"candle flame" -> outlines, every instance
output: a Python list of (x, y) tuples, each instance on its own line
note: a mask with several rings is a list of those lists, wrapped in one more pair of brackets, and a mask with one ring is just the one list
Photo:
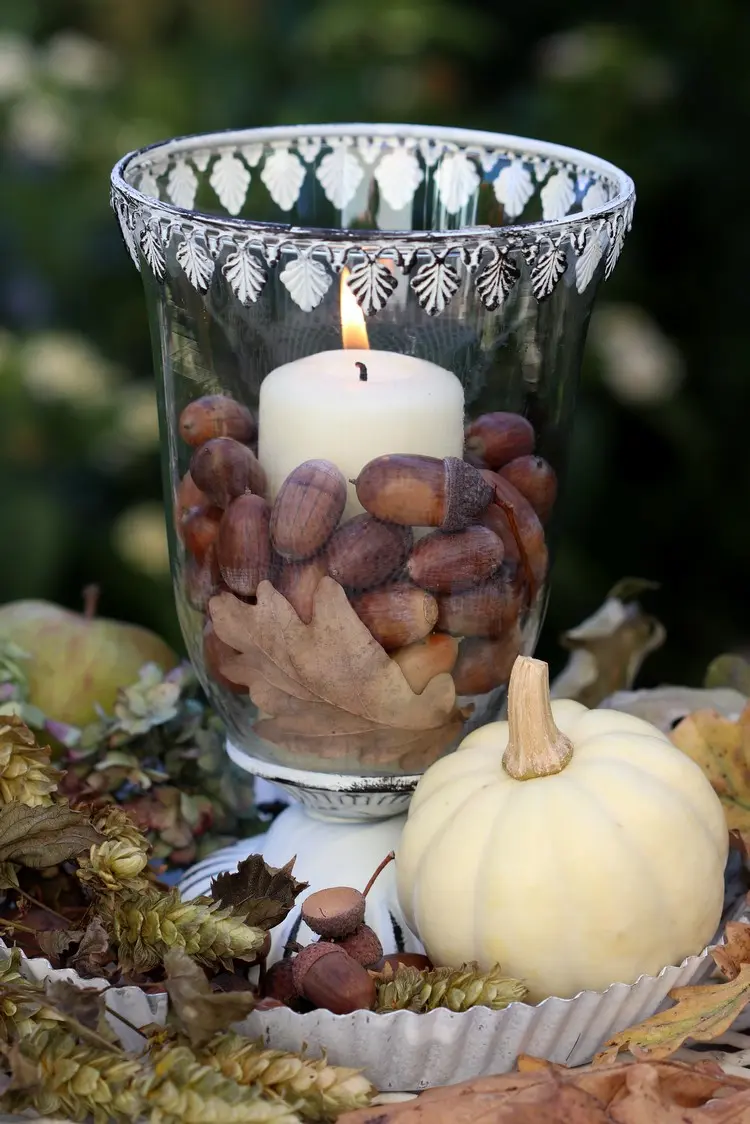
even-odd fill
[(349, 268), (344, 268), (341, 275), (340, 296), (340, 306), (342, 341), (344, 349), (370, 349), (364, 315), (358, 303), (347, 282), (350, 275)]

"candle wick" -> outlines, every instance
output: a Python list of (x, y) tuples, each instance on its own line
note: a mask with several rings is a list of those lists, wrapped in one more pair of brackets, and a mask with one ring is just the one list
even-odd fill
[(368, 372), (365, 363), (359, 361), (354, 364), (359, 370), (359, 377), (360, 381), (366, 382), (368, 378)]

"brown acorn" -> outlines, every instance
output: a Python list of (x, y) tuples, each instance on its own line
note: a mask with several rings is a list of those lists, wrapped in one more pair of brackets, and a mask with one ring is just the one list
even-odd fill
[(205, 507), (210, 506), (208, 498), (196, 485), (189, 471), (184, 474), (176, 488), (174, 500), (174, 516), (175, 526), (178, 536), (182, 541), (183, 535), (182, 528), (184, 521), (192, 510), (198, 507)]
[(285, 1005), (291, 1005), (297, 999), (299, 994), (295, 985), (294, 978), (293, 960), (289, 958), (278, 960), (268, 968), (263, 981), (262, 989), (264, 998), (276, 1000)]
[(345, 507), (347, 496), (347, 485), (344, 476), (333, 463), (323, 460), (310, 460), (296, 467), (282, 485), (274, 503), (271, 518), (271, 537), (275, 550), (287, 561), (303, 561), (318, 553), (326, 543), (337, 525)]
[(198, 561), (202, 560), (209, 546), (215, 542), (223, 513), (220, 508), (203, 506), (194, 508), (188, 512), (182, 523), (182, 538), (186, 547)]
[(353, 589), (366, 590), (384, 583), (401, 569), (412, 546), (413, 536), (411, 528), (392, 523), (385, 523), (368, 514), (360, 514), (342, 524), (334, 533), (327, 547), (328, 565), (328, 574), (341, 584)]
[(210, 544), (201, 562), (191, 556), (187, 557), (183, 573), (184, 586), (187, 599), (192, 607), (202, 612), (206, 610), (211, 597), (218, 593), (221, 583), (221, 576), (216, 555), (215, 544)]
[(446, 593), (468, 588), (486, 581), (499, 567), (504, 557), (504, 547), (501, 539), (485, 526), (475, 525), (455, 533), (435, 532), (421, 539), (415, 544), (407, 564), (407, 573), (416, 584), (433, 592)]
[(404, 647), (424, 638), (431, 632), (438, 619), (438, 606), (434, 597), (429, 593), (407, 583), (397, 583), (354, 596), (350, 600), (355, 611), (377, 641), (388, 651)]
[(221, 686), (235, 693), (247, 694), (247, 687), (241, 684), (234, 683), (223, 675), (220, 669), (221, 664), (237, 655), (234, 649), (220, 640), (216, 634), (211, 621), (207, 620), (204, 626), (202, 640), (202, 646), (203, 658), (206, 670), (212, 679)]
[(350, 956), (338, 945), (321, 941), (304, 947), (293, 960), (294, 980), (298, 991), (318, 1008), (324, 1008), (336, 1014), (345, 1014), (362, 1009), (371, 1009), (376, 999), (376, 984), (365, 968)]
[(254, 596), (259, 583), (269, 576), (271, 561), (271, 550), (269, 536), (270, 508), (262, 498), (249, 492), (232, 501), (225, 511), (219, 527), (216, 545), (217, 558), (223, 580), (231, 591), (241, 596)]
[(376, 933), (367, 924), (362, 924), (356, 931), (335, 943), (362, 966), (369, 967), (381, 958), (383, 954), (383, 947)]
[(417, 968), (419, 970), (431, 970), (433, 966), (427, 955), (416, 953), (400, 952), (398, 953), (384, 955), (379, 961), (370, 966), (370, 971), (380, 973), (384, 971), (386, 965), (390, 965), (394, 972), (401, 966)]
[(184, 441), (193, 447), (197, 447), (216, 437), (229, 437), (246, 444), (252, 441), (256, 432), (256, 425), (253, 416), (245, 406), (235, 400), (223, 395), (217, 394), (200, 397), (190, 403), (182, 410), (179, 421), (179, 432)]
[(208, 441), (197, 449), (190, 462), (190, 471), (194, 481), (206, 494), (212, 503), (224, 509), (236, 498), (249, 490), (259, 495), (263, 494), (266, 486), (265, 473), (253, 452), (245, 445), (229, 437), (217, 437)]
[(399, 666), (410, 687), (416, 694), (420, 694), (431, 680), (438, 674), (452, 672), (458, 653), (458, 641), (453, 637), (445, 633), (433, 633), (422, 640), (401, 648), (391, 653), (391, 657)]
[(519, 562), (530, 585), (532, 594), (536, 593), (546, 579), (549, 562), (549, 556), (544, 529), (540, 520), (532, 505), (515, 487), (510, 481), (496, 473), (482, 470), (482, 475), (494, 488), (494, 503), (502, 509), (512, 533), (511, 514), (518, 534), (518, 544)]
[(480, 416), (466, 428), (465, 449), (470, 458), (476, 463), (490, 469), (497, 469), (520, 456), (524, 456), (533, 452), (535, 441), (535, 432), (530, 422), (520, 414), (498, 411)]
[(488, 582), (465, 591), (441, 596), (438, 600), (439, 613), (438, 628), (455, 636), (479, 636), (497, 638), (520, 613), (523, 601), (523, 593), (518, 581), (516, 569), (503, 568)]
[(515, 621), (495, 640), (482, 637), (469, 637), (462, 640), (459, 647), (458, 658), (452, 673), (457, 695), (467, 696), (486, 693), (509, 680), (513, 664), (521, 649), (522, 639), (519, 623)]
[(306, 562), (283, 562), (274, 581), (275, 587), (292, 606), (302, 622), (309, 625), (313, 614), (314, 595), (321, 580), (328, 573), (326, 552), (322, 552)]
[(355, 888), (346, 886), (324, 888), (308, 896), (302, 905), (301, 914), (303, 920), (313, 932), (327, 939), (340, 939), (356, 931), (364, 921), (366, 901), (364, 895)]
[(521, 556), (518, 542), (508, 522), (506, 514), (501, 507), (494, 503), (490, 503), (481, 518), (482, 525), (487, 527), (503, 542), (505, 562), (519, 564)]
[(480, 473), (467, 462), (451, 457), (440, 460), (429, 456), (396, 454), (379, 457), (365, 465), (356, 482), (357, 497), (365, 510), (380, 520), (408, 526), (439, 527), (446, 531), (461, 530), (473, 521), (491, 501), (492, 495)]
[(528, 455), (516, 458), (500, 469), (499, 475), (509, 481), (531, 504), (542, 523), (548, 522), (557, 496), (557, 478), (554, 470), (548, 462), (539, 456)]

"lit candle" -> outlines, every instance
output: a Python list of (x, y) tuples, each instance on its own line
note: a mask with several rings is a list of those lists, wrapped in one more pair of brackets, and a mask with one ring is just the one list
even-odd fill
[[(342, 350), (321, 352), (286, 364), (271, 371), (261, 384), (259, 406), (259, 459), (267, 474), (269, 497), (272, 501), (287, 476), (298, 464), (311, 459), (325, 459), (337, 465), (347, 480), (354, 480), (367, 462), (388, 453), (422, 454), (440, 458), (464, 456), (464, 395), (460, 381), (452, 372), (424, 360), (394, 352), (370, 350), (363, 313), (346, 283), (345, 270), (341, 285)], [(344, 518), (349, 518), (363, 510), (350, 483)]]

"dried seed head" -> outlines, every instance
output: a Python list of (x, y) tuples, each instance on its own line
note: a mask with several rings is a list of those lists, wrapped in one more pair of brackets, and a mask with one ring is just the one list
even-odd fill
[(326, 888), (316, 892), (309, 896), (302, 905), (302, 918), (313, 931), (324, 938), (341, 939), (354, 932), (364, 922), (365, 908), (365, 898), (361, 892), (352, 887), (341, 886)]

